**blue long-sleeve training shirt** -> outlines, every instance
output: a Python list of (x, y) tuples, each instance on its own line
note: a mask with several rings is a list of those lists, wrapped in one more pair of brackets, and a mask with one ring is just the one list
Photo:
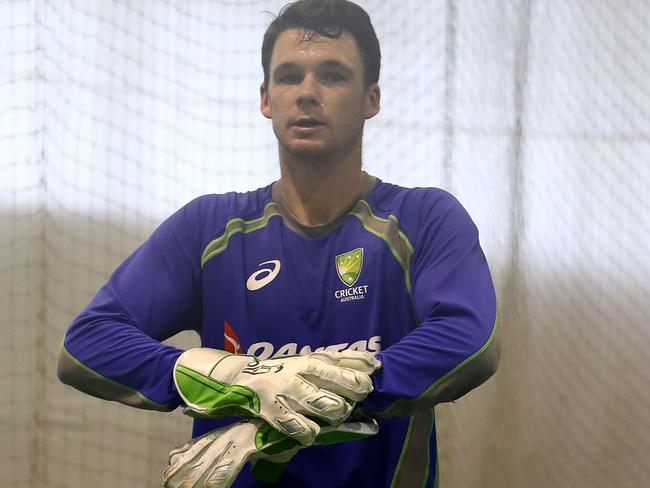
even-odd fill
[[(282, 486), (339, 487), (434, 486), (437, 470), (433, 404), (454, 400), (484, 381), (495, 371), (499, 355), (496, 339), (496, 306), (494, 289), (475, 225), (455, 197), (436, 188), (405, 188), (376, 180), (349, 210), (330, 224), (312, 227), (301, 225), (283, 205), (272, 184), (251, 192), (208, 195), (197, 198), (168, 218), (116, 271), (66, 331), (58, 372), (63, 381), (96, 396), (143, 408), (171, 411), (181, 403), (172, 380), (172, 368), (181, 350), (159, 343), (182, 330), (195, 329), (200, 333), (202, 346), (267, 357), (307, 353), (322, 348), (329, 350), (355, 349), (376, 352), (383, 365), (373, 376), (374, 390), (360, 406), (379, 418), (379, 434), (365, 440), (303, 449), (289, 464), (278, 484)], [(233, 419), (195, 419), (195, 437)], [(261, 487), (246, 467), (233, 487)]]

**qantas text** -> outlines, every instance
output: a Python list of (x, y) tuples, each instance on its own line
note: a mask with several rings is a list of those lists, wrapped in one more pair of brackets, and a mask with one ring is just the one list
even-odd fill
[(361, 340), (351, 343), (342, 343), (326, 346), (319, 347), (314, 349), (309, 345), (300, 346), (296, 343), (291, 343), (285, 344), (276, 349), (272, 343), (268, 342), (258, 342), (251, 345), (247, 351), (247, 355), (254, 355), (261, 359), (268, 359), (272, 357), (277, 357), (297, 355), (304, 355), (318, 351), (334, 351), (353, 350), (371, 352), (379, 352), (381, 349), (381, 336), (374, 336), (367, 340)]

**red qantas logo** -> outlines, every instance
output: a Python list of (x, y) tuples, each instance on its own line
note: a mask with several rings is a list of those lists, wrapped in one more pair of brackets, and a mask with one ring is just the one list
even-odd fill
[[(354, 350), (370, 352), (377, 352), (381, 351), (381, 336), (373, 336), (366, 340), (361, 340), (351, 343), (344, 342), (327, 346), (318, 347), (314, 349), (309, 345), (300, 346), (296, 343), (289, 343), (281, 346), (276, 349), (275, 345), (269, 342), (258, 342), (250, 345), (246, 354), (255, 356), (259, 359), (268, 359), (272, 357), (277, 357), (299, 355), (303, 355), (318, 351), (332, 351)], [(244, 354), (240, 341), (233, 327), (226, 321), (224, 321), (224, 350), (231, 353), (238, 354)]]
[(243, 352), (240, 341), (236, 333), (230, 324), (226, 321), (224, 321), (224, 350), (228, 352), (236, 354), (240, 354)]

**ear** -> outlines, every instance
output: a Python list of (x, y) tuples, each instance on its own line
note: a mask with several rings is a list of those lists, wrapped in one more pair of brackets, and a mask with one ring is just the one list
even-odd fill
[(369, 119), (375, 116), (380, 110), (380, 99), (381, 95), (379, 85), (375, 83), (366, 89), (366, 103), (365, 118)]
[(268, 89), (263, 82), (260, 87), (260, 111), (266, 118), (271, 119), (272, 115), (271, 106), (269, 98)]

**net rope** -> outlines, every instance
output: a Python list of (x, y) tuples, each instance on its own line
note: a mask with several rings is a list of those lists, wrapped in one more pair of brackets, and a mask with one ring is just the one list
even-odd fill
[[(650, 233), (650, 52), (650, 3), (636, 0), (558, 1), (359, 0), (369, 12), (380, 38), (383, 56), (381, 113), (365, 126), (364, 169), (386, 181), (407, 186), (440, 186), (455, 194), (476, 221), (497, 288), (505, 350), (499, 372), (490, 382), (455, 403), (436, 407), (442, 487), (642, 487), (650, 448), (650, 375), (645, 366), (650, 348), (650, 260), (646, 257)], [(59, 347), (66, 327), (119, 263), (135, 249), (165, 217), (198, 195), (260, 188), (279, 177), (276, 144), (269, 122), (259, 114), (260, 48), (264, 30), (284, 1), (80, 0), (8, 0), (0, 4), (0, 387), (1, 472), (5, 486), (65, 488), (131, 486), (158, 487), (169, 449), (189, 438), (191, 421), (178, 412), (164, 414), (141, 411), (82, 395), (57, 382), (55, 371)], [(198, 346), (198, 338), (188, 332), (170, 340), (179, 347)]]

